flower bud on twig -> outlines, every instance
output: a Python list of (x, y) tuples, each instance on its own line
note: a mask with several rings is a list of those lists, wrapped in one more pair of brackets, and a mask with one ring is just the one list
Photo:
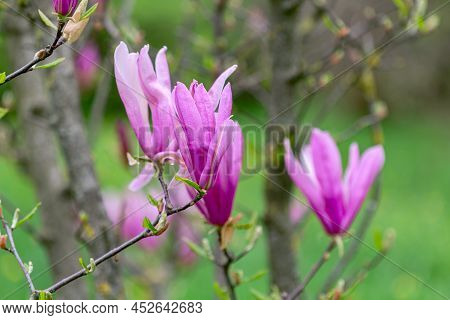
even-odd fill
[(54, 12), (58, 14), (63, 16), (67, 16), (71, 14), (74, 10), (75, 9), (78, 2), (78, 0), (53, 0), (53, 6)]

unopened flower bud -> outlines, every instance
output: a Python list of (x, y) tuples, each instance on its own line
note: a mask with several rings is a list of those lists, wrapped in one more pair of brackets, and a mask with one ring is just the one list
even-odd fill
[(88, 0), (82, 0), (72, 16), (70, 21), (68, 22), (63, 31), (63, 36), (65, 40), (69, 43), (73, 43), (79, 39), (89, 21), (89, 18), (83, 18), (83, 15), (86, 11), (88, 3)]
[(53, 6), (54, 12), (63, 16), (67, 16), (71, 14), (74, 10), (78, 4), (78, 0), (53, 0)]
[(5, 235), (0, 235), (0, 249), (5, 250), (7, 246), (7, 236)]

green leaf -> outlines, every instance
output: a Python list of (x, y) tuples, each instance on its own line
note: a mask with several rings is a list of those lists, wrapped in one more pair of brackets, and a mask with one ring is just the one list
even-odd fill
[(35, 69), (47, 69), (55, 67), (62, 63), (64, 60), (65, 62), (65, 57), (60, 57), (62, 58), (59, 58), (54, 61), (47, 64), (36, 66)]
[(266, 275), (267, 275), (267, 270), (262, 270), (260, 271), (248, 278), (243, 281), (243, 283), (249, 283), (260, 279)]
[(0, 84), (1, 84), (5, 83), (6, 77), (6, 73), (4, 72), (2, 73), (0, 73)]
[(53, 300), (53, 295), (50, 293), (46, 291), (40, 291), (39, 293), (38, 300)]
[(393, 0), (394, 5), (396, 6), (400, 17), (404, 19), (406, 19), (407, 18), (409, 14), (409, 10), (408, 6), (405, 2), (404, 0)]
[(326, 28), (329, 29), (332, 33), (336, 34), (339, 30), (338, 26), (337, 26), (329, 16), (330, 15), (324, 15), (322, 19), (322, 21)]
[(187, 239), (183, 239), (183, 240), (188, 246), (191, 250), (199, 256), (206, 258), (208, 258), (208, 256), (204, 249), (198, 245), (191, 241)]
[(95, 271), (96, 267), (95, 261), (92, 257), (90, 260), (89, 269), (89, 273), (93, 273)]
[(22, 225), (27, 222), (34, 216), (38, 209), (41, 205), (41, 203), (38, 203), (26, 216), (19, 221), (17, 223), (16, 228), (20, 227)]
[(214, 282), (213, 286), (215, 294), (216, 294), (219, 299), (224, 300), (230, 300), (230, 297), (227, 291), (223, 288), (216, 282)]
[(186, 178), (180, 177), (181, 176), (177, 176), (174, 178), (178, 181), (182, 182), (191, 187), (195, 189), (198, 193), (203, 195), (204, 194), (207, 192), (203, 189), (196, 183)]
[(40, 10), (38, 8), (38, 12), (40, 17), (42, 21), (46, 26), (51, 28), (55, 30), (56, 31), (58, 30), (57, 26)]
[(159, 206), (159, 201), (154, 198), (151, 194), (147, 194), (147, 197), (150, 203), (154, 206), (158, 208)]
[(142, 224), (145, 229), (150, 230), (151, 230), (153, 234), (157, 234), (158, 232), (158, 230), (154, 227), (152, 223), (148, 217), (144, 217), (143, 224)]
[(2, 119), (9, 111), (8, 109), (4, 108), (0, 108), (0, 119)]
[(11, 225), (11, 229), (14, 230), (17, 226), (19, 219), (20, 209), (16, 209), (14, 213), (13, 218)]
[(83, 20), (87, 19), (94, 13), (95, 13), (96, 10), (98, 6), (98, 3), (96, 3), (87, 10), (81, 15), (81, 20)]
[(379, 230), (375, 230), (374, 235), (373, 233), (374, 243), (375, 249), (379, 251), (383, 250), (383, 233)]
[(204, 238), (202, 241), (202, 243), (203, 249), (206, 255), (209, 260), (214, 261), (214, 257), (212, 249), (210, 244), (207, 238)]
[(86, 271), (88, 270), (88, 268), (86, 264), (85, 264), (83, 259), (81, 256), (79, 259), (79, 262), (82, 268)]
[(249, 223), (245, 224), (239, 224), (235, 226), (236, 229), (241, 230), (249, 230), (253, 228), (253, 224)]

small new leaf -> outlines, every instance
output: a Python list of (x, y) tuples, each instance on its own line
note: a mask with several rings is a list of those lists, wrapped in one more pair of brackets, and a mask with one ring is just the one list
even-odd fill
[(208, 259), (208, 255), (207, 254), (203, 248), (199, 246), (195, 243), (187, 239), (183, 239), (183, 241), (187, 244), (191, 251), (192, 251), (197, 254), (197, 255)]
[(26, 216), (17, 222), (16, 228), (20, 227), (22, 225), (27, 222), (34, 216), (41, 204), (42, 203), (38, 203)]
[(0, 73), (0, 84), (3, 84), (6, 80), (6, 73), (4, 72), (2, 73)]
[(158, 208), (159, 208), (159, 203), (160, 205), (159, 201), (154, 198), (151, 194), (147, 194), (147, 197), (150, 203), (154, 206)]
[(243, 283), (249, 283), (260, 279), (266, 275), (267, 274), (267, 270), (262, 270), (260, 271), (248, 278), (247, 278), (241, 282)]
[(193, 188), (200, 194), (206, 194), (206, 190), (202, 189), (198, 184), (186, 178), (180, 177), (181, 176), (176, 176), (175, 178), (176, 180), (184, 183), (189, 186)]
[(57, 31), (57, 27), (56, 26), (42, 11), (38, 9), (38, 12), (40, 17), (42, 21), (46, 26), (51, 28)]
[(16, 209), (14, 213), (13, 218), (11, 225), (11, 229), (13, 230), (16, 229), (19, 219), (20, 211), (20, 209)]
[(81, 20), (83, 20), (87, 19), (97, 10), (98, 4), (99, 3), (96, 3), (87, 10), (81, 15)]
[(135, 158), (129, 153), (126, 154), (128, 162), (128, 163), (130, 167), (135, 166), (139, 164), (139, 161)]
[(4, 108), (0, 108), (0, 119), (2, 119), (9, 111), (8, 109)]
[(230, 300), (230, 297), (227, 291), (223, 288), (216, 282), (214, 282), (213, 289), (214, 287), (214, 291), (218, 298), (222, 300)]
[(90, 260), (90, 263), (88, 267), (89, 267), (89, 273), (93, 273), (94, 272), (96, 268), (96, 264), (94, 259), (92, 257)]
[(60, 57), (62, 58), (59, 58), (54, 61), (47, 64), (36, 66), (35, 69), (47, 69), (52, 68), (57, 66), (63, 62), (65, 61), (65, 57)]
[(207, 238), (204, 238), (202, 241), (202, 243), (203, 249), (206, 255), (209, 260), (214, 261), (214, 257), (212, 249), (210, 244)]
[(151, 230), (154, 235), (158, 233), (158, 230), (154, 227), (152, 223), (148, 217), (144, 217), (143, 224), (142, 224), (145, 229), (150, 230)]
[(92, 257), (90, 260), (90, 264), (88, 265), (86, 265), (83, 259), (83, 258), (80, 257), (79, 260), (79, 262), (83, 269), (85, 270), (86, 274), (89, 274), (94, 272), (96, 267), (95, 261)]
[(31, 274), (32, 273), (34, 269), (32, 261), (29, 261), (29, 262), (26, 266), (28, 274)]
[(53, 297), (51, 293), (44, 291), (40, 291), (39, 293), (38, 300), (53, 300)]
[(82, 268), (87, 271), (88, 269), (87, 265), (85, 264), (83, 259), (81, 256), (79, 259), (79, 262)]

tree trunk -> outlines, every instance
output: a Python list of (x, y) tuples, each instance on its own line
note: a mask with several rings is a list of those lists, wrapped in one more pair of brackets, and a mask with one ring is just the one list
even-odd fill
[(289, 216), (288, 208), (291, 197), (292, 182), (285, 172), (283, 156), (284, 151), (282, 143), (294, 123), (294, 115), (292, 110), (279, 114), (292, 105), (294, 101), (296, 85), (289, 77), (296, 68), (297, 56), (295, 33), (299, 10), (300, 1), (282, 0), (270, 0), (270, 29), (272, 34), (270, 39), (272, 63), (271, 98), (268, 112), (270, 120), (266, 129), (266, 183), (265, 187), (266, 205), (265, 223), (268, 231), (269, 262), (272, 284), (279, 288), (281, 292), (290, 292), (298, 283), (298, 274), (295, 254), (293, 250), (292, 225)]
[[(26, 167), (39, 199), (42, 203), (41, 217), (43, 226), (42, 235), (43, 243), (48, 256), (53, 278), (56, 281), (79, 269), (78, 256), (67, 256), (77, 248), (77, 242), (74, 236), (75, 232), (74, 228), (76, 219), (73, 204), (67, 193), (67, 185), (63, 175), (58, 165), (57, 157), (58, 153), (55, 143), (55, 137), (49, 125), (49, 120), (51, 116), (50, 101), (48, 92), (44, 86), (45, 76), (42, 72), (31, 72), (14, 81), (12, 86), (17, 98), (18, 112), (20, 123), (20, 133), (25, 143), (23, 155)], [(36, 49), (34, 26), (22, 18), (11, 14), (5, 14), (4, 26), (6, 30), (5, 35), (9, 52), (10, 60), (12, 62), (11, 69), (20, 67), (26, 63), (35, 55)], [(61, 299), (85, 299), (87, 295), (84, 282), (78, 282), (61, 290), (57, 297)]]
[[(114, 232), (110, 231), (111, 223), (107, 217), (102, 198), (99, 183), (96, 175), (82, 118), (78, 85), (76, 80), (73, 59), (73, 49), (65, 45), (57, 51), (56, 56), (60, 55), (66, 58), (65, 63), (55, 70), (55, 80), (51, 89), (56, 120), (54, 125), (68, 168), (70, 179), (70, 188), (80, 211), (86, 213), (89, 218), (89, 225), (94, 229), (94, 235), (84, 239), (91, 257), (99, 257), (114, 247), (115, 241)], [(101, 266), (96, 274), (97, 290), (103, 298), (113, 299), (123, 297), (123, 290), (119, 265), (112, 259)]]

